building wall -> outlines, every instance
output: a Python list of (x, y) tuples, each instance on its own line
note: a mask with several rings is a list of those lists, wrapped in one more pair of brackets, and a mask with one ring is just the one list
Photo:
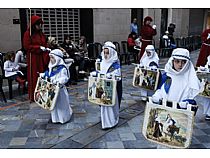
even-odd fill
[(19, 10), (17, 9), (0, 9), (0, 39), (0, 50), (1, 52), (5, 52), (13, 50), (15, 51), (21, 48), (21, 37), (20, 28), (20, 24), (13, 24), (13, 19), (19, 19)]
[(204, 28), (210, 28), (210, 10), (208, 10), (207, 13), (207, 18), (206, 25), (204, 25)]
[(204, 21), (205, 9), (200, 9), (192, 8), (191, 10), (190, 8), (189, 23), (189, 35), (200, 35), (203, 30)]
[(205, 9), (204, 12), (204, 19), (205, 19), (203, 23), (203, 30), (202, 28), (203, 31), (208, 28), (210, 28), (210, 9)]
[[(116, 41), (121, 42), (119, 41), (127, 40), (128, 34), (130, 33), (131, 13), (131, 9), (126, 8), (124, 9), (118, 8), (116, 9), (93, 9), (93, 41), (102, 43), (107, 40)], [(169, 7), (168, 14), (168, 24), (172, 22), (176, 24), (176, 28), (174, 33), (174, 37), (188, 36), (192, 33), (200, 34), (201, 28), (203, 23), (203, 29), (207, 22), (209, 15), (208, 9), (170, 9)], [(12, 50), (16, 50), (21, 48), (21, 37), (20, 24), (13, 24), (13, 19), (18, 19), (20, 18), (18, 9), (0, 9), (0, 51), (5, 52)], [(161, 17), (161, 9), (157, 8), (154, 9), (150, 8), (143, 8), (143, 17), (148, 16), (146, 15), (152, 16), (154, 20), (152, 24), (157, 24), (157, 35), (154, 37), (156, 46), (157, 48), (159, 45)], [(206, 11), (206, 16), (201, 13)]]
[(175, 33), (174, 31), (174, 35), (175, 39), (177, 37), (184, 37), (188, 36), (189, 24), (189, 9), (172, 9), (172, 20), (171, 22), (176, 24)]
[(157, 33), (153, 38), (155, 41), (155, 47), (159, 47), (160, 32), (161, 24), (161, 9), (147, 9), (145, 8), (143, 12), (143, 19), (147, 16), (148, 16), (152, 17), (153, 21), (151, 24), (152, 25), (156, 25), (157, 27), (156, 26)]
[(112, 41), (116, 41), (121, 42), (119, 41), (127, 40), (128, 35), (130, 32), (131, 13), (131, 9), (93, 9), (93, 30), (94, 42), (98, 42), (103, 43), (108, 40)]
[[(176, 25), (175, 31), (174, 33), (174, 37), (185, 37), (189, 35), (200, 35), (202, 31), (204, 23), (207, 19), (207, 16), (205, 19), (204, 15), (205, 9), (180, 9), (182, 8), (178, 9), (169, 8), (168, 11), (168, 25), (167, 25), (168, 27), (170, 23), (175, 23)], [(153, 24), (157, 25), (157, 34), (158, 35), (154, 36), (155, 42), (156, 47), (160, 46), (159, 45), (161, 22), (161, 9), (155, 8), (157, 9), (151, 9), (144, 8), (143, 15), (143, 17), (150, 16), (154, 19), (153, 20), (152, 26)]]

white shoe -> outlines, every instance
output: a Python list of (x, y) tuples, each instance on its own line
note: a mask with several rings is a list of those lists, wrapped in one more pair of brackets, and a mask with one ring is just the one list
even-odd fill
[(80, 74), (85, 74), (86, 72), (82, 70), (83, 71), (79, 71)]
[(147, 98), (145, 97), (141, 97), (142, 102), (143, 101), (147, 101)]
[(205, 120), (210, 121), (210, 116), (206, 115)]

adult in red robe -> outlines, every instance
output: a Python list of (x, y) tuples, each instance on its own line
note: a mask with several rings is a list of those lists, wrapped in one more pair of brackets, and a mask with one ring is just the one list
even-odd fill
[(49, 61), (49, 57), (48, 52), (45, 51), (46, 46), (47, 48), (47, 43), (46, 38), (43, 32), (42, 31), (42, 26), (43, 22), (40, 16), (31, 16), (31, 26), (30, 24), (26, 32), (24, 33), (23, 42), (24, 49), (26, 50), (27, 56), (27, 70), (28, 88), (28, 92), (30, 101), (34, 101), (34, 92), (37, 80), (37, 79), (39, 75), (38, 73), (42, 73), (43, 72), (47, 69)]
[(210, 28), (209, 28), (205, 30), (204, 31), (201, 35), (202, 45), (200, 51), (200, 52), (197, 62), (196, 66), (198, 67), (201, 66), (205, 66), (205, 65), (207, 62), (207, 58), (210, 54)]
[(156, 25), (150, 26), (152, 25), (150, 25), (153, 20), (152, 19), (150, 16), (148, 16), (144, 18), (144, 25), (143, 25), (141, 30), (140, 31), (141, 40), (142, 44), (141, 46), (141, 50), (138, 55), (138, 60), (139, 62), (141, 58), (144, 53), (145, 49), (147, 45), (152, 45), (152, 40), (154, 35), (155, 36), (157, 34), (156, 29)]

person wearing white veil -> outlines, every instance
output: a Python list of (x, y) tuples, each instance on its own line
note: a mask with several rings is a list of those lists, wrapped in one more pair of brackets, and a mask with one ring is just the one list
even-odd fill
[(174, 101), (179, 103), (179, 107), (178, 108), (186, 109), (189, 103), (196, 106), (191, 110), (197, 111), (197, 104), (195, 100), (194, 100), (197, 95), (199, 94), (201, 86), (201, 84), (198, 78), (197, 77), (194, 67), (191, 61), (190, 60), (189, 52), (187, 49), (181, 48), (177, 48), (173, 50), (172, 55), (165, 66), (165, 72), (162, 76), (162, 80), (160, 86), (159, 84), (159, 88), (152, 97), (152, 101), (158, 103), (160, 103), (162, 99), (165, 99), (169, 101)]
[(107, 78), (111, 78), (113, 76), (119, 76), (117, 83), (117, 87), (116, 92), (117, 96), (116, 99), (116, 103), (115, 105), (110, 107), (104, 106), (101, 105), (101, 115), (102, 129), (107, 129), (115, 127), (118, 123), (119, 119), (119, 111), (122, 95), (122, 85), (121, 74), (120, 61), (119, 61), (117, 53), (115, 49), (115, 45), (111, 42), (107, 41), (104, 45), (101, 54), (102, 59), (101, 61), (100, 68), (100, 72), (98, 73), (105, 74)]
[(155, 53), (155, 49), (153, 45), (147, 45), (147, 48), (146, 46), (145, 51), (141, 59), (140, 60), (140, 67), (148, 67), (146, 68), (151, 67), (158, 68), (159, 66), (159, 58), (156, 52)]
[(71, 107), (70, 106), (70, 102), (68, 93), (66, 88), (65, 85), (68, 81), (70, 77), (70, 74), (64, 62), (63, 58), (63, 54), (61, 50), (59, 49), (54, 49), (49, 53), (50, 59), (49, 65), (48, 66), (49, 70), (45, 71), (42, 75), (41, 73), (41, 77), (50, 79), (50, 83), (51, 82), (54, 84), (59, 84), (60, 89), (56, 103), (55, 107), (54, 108), (51, 112), (51, 118), (53, 123), (65, 123), (69, 121), (71, 117), (73, 112)]
[[(155, 49), (153, 45), (147, 45), (147, 48), (146, 46), (145, 51), (141, 59), (140, 60), (140, 67), (146, 68), (146, 69), (150, 68), (153, 69), (157, 69), (159, 66), (159, 58), (156, 52), (155, 53)], [(141, 97), (141, 99), (145, 101), (147, 100), (146, 98), (148, 95), (148, 91), (144, 89), (140, 89)], [(150, 96), (152, 95), (150, 94), (149, 94)]]

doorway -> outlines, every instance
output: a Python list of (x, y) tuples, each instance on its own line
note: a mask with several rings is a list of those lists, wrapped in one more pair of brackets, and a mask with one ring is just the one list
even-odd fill
[(167, 31), (168, 16), (168, 9), (164, 9), (166, 8), (162, 9), (161, 10), (161, 24), (160, 33), (160, 37), (162, 37), (165, 33), (166, 29)]
[(93, 23), (93, 9), (89, 8), (83, 8), (85, 9), (80, 9), (80, 35), (85, 36), (86, 38), (87, 43), (92, 43), (93, 41), (93, 28), (94, 30), (93, 26), (94, 28)]
[(143, 24), (143, 9), (139, 8), (132, 8), (131, 11), (131, 24), (134, 18), (137, 18), (138, 29), (138, 33), (141, 29)]

